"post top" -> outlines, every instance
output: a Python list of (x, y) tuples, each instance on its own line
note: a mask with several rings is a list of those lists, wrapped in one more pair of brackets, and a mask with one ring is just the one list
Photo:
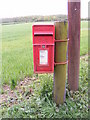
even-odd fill
[(68, 0), (68, 2), (80, 2), (82, 0)]
[(54, 25), (54, 22), (36, 22), (34, 23), (32, 24), (34, 25)]

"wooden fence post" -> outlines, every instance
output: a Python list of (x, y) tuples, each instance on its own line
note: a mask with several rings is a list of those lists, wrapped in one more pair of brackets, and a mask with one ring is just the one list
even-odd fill
[[(58, 42), (55, 42), (55, 63), (57, 63), (55, 66), (54, 73), (54, 101), (55, 101), (57, 105), (62, 104), (65, 100), (65, 90), (66, 74), (66, 64), (58, 64), (58, 63), (62, 63), (67, 61), (66, 59), (67, 47), (67, 22), (65, 21), (61, 21), (63, 22), (55, 22), (55, 40)], [(64, 42), (62, 42), (58, 41), (60, 40)], [(63, 41), (65, 41), (66, 39), (66, 42)]]
[(68, 81), (70, 89), (75, 91), (78, 90), (79, 84), (79, 70), (80, 54), (80, 0), (68, 0), (68, 13), (69, 29), (69, 37), (68, 52), (68, 58), (69, 62), (68, 65)]
[(0, 74), (1, 76), (2, 64), (2, 25), (0, 23)]

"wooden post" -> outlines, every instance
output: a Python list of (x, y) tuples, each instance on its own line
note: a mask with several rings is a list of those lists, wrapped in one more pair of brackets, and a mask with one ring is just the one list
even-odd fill
[(68, 0), (68, 12), (69, 28), (69, 37), (68, 52), (68, 58), (69, 62), (68, 65), (68, 81), (70, 89), (74, 91), (78, 90), (79, 84), (79, 70), (80, 54), (80, 0)]
[[(2, 25), (0, 23), (0, 94), (1, 92), (2, 86), (1, 82), (2, 84)], [(1, 20), (0, 22), (2, 22)]]
[[(54, 101), (55, 101), (57, 105), (62, 104), (65, 100), (65, 90), (66, 74), (66, 64), (57, 64), (56, 66), (55, 64), (54, 75)], [(62, 63), (68, 60), (66, 60), (67, 46), (67, 42), (59, 42), (55, 42), (55, 63)], [(67, 22), (63, 21), (61, 22), (55, 22), (55, 39), (56, 41), (59, 40), (63, 40), (61, 41), (65, 40), (67, 41)]]

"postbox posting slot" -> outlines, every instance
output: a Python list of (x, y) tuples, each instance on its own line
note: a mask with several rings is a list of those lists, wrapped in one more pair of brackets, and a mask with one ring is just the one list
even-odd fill
[(53, 37), (53, 32), (34, 32), (35, 37), (36, 36), (45, 35), (52, 35)]

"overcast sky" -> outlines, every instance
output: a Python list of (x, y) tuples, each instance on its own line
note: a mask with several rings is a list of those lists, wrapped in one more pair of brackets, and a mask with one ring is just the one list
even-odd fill
[[(69, 0), (0, 0), (0, 18), (4, 18), (23, 16), (38, 15), (51, 15), (55, 14), (53, 15), (60, 14), (66, 14), (66, 16), (68, 12), (67, 9), (68, 11), (67, 2)], [(88, 17), (88, 3), (90, 0), (81, 0), (81, 17), (83, 18)]]

